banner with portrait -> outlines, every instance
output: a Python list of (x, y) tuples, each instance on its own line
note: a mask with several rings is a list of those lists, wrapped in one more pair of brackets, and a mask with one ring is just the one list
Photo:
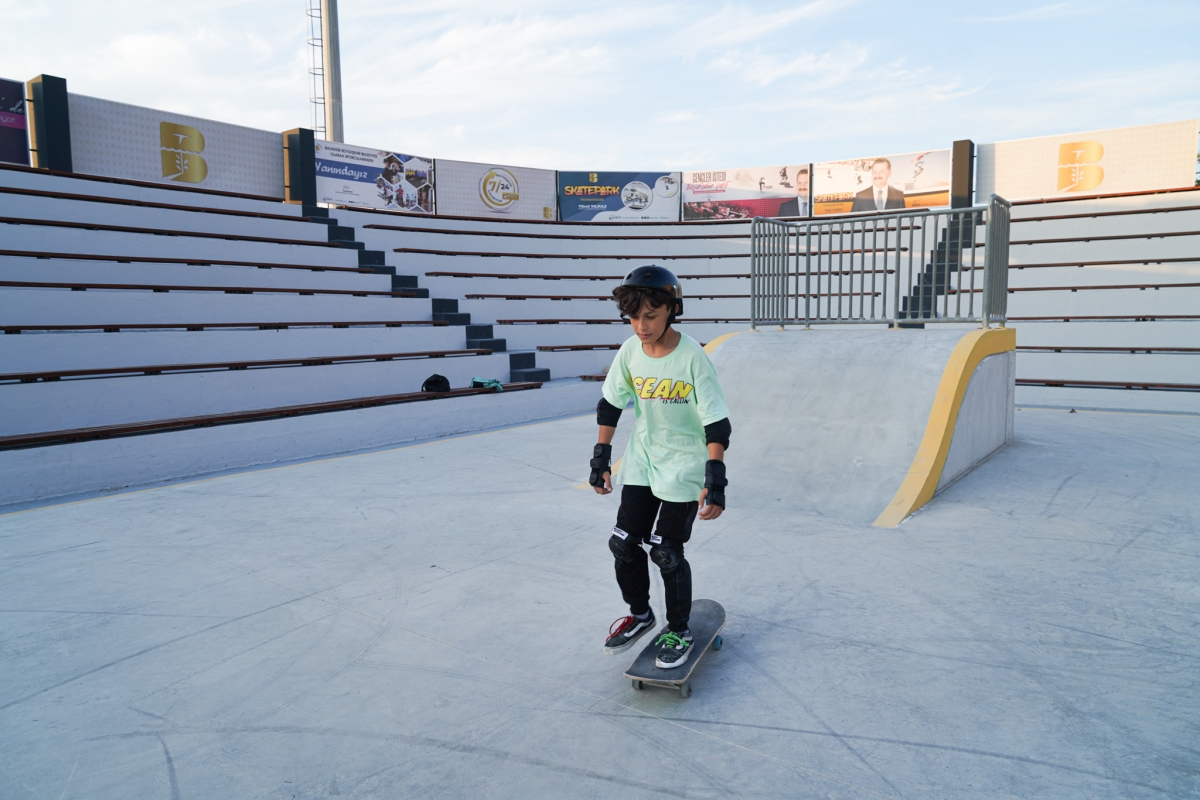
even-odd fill
[(674, 222), (680, 220), (681, 172), (558, 172), (558, 196), (560, 219), (566, 221)]
[(813, 216), (855, 213), (875, 213), (913, 208), (948, 206), (950, 202), (951, 150), (946, 149), (818, 163), (813, 165)]
[(683, 220), (698, 220), (746, 219), (756, 217), (807, 217), (809, 213), (809, 190), (810, 164), (789, 166), (687, 171), (683, 172)]
[(436, 208), (434, 160), (400, 153), (319, 140), (316, 144), (315, 165), (318, 202), (339, 205), (347, 205), (422, 214), (433, 214)]
[(978, 145), (976, 195), (981, 202), (994, 193), (1011, 200), (1149, 191), (1194, 186), (1195, 177), (1198, 119), (1184, 121), (990, 143)]
[(283, 199), (283, 144), (279, 131), (268, 131), (69, 93), (68, 100), (72, 160), (74, 172), (162, 183), (192, 185), (201, 188)]
[(25, 102), (25, 86), (22, 82), (0, 79), (0, 162), (12, 163), (29, 166), (30, 159)]
[(552, 220), (556, 219), (557, 175), (556, 171), (480, 163), (437, 159), (435, 164), (437, 173), (437, 214), (446, 215), (531, 220)]

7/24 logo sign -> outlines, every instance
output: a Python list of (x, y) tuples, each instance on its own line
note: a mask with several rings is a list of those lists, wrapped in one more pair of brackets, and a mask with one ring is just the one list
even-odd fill
[(509, 170), (498, 167), (493, 167), (481, 178), (479, 192), (481, 201), (489, 208), (498, 211), (507, 211), (520, 199), (518, 183), (515, 177)]

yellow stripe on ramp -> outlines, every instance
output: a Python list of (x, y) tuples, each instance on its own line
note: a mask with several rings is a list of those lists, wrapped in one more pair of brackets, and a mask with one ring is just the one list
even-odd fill
[(1008, 328), (977, 329), (965, 335), (952, 351), (939, 385), (921, 443), (905, 478), (891, 501), (872, 525), (880, 527), (895, 527), (933, 497), (942, 474), (960, 408), (970, 380), (980, 362), (986, 357), (1014, 350), (1016, 345), (1016, 329)]
[(748, 330), (727, 333), (719, 336), (706, 344), (703, 349), (707, 354), (711, 355), (716, 348), (732, 337), (744, 333), (751, 332)]

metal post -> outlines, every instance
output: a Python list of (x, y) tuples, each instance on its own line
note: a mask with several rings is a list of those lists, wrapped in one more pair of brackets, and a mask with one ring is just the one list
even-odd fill
[(322, 0), (322, 45), (324, 92), (325, 133), (327, 141), (344, 142), (342, 107), (342, 96), (340, 72), (340, 53), (337, 12), (337, 0)]

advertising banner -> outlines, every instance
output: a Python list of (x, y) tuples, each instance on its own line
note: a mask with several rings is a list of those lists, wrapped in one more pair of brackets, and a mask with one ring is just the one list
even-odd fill
[(1187, 121), (1015, 140), (977, 145), (976, 197), (982, 201), (994, 193), (1010, 200), (1146, 191), (1194, 186), (1195, 174), (1198, 120)]
[(680, 219), (681, 173), (591, 172), (558, 172), (558, 185), (560, 220), (567, 221), (675, 222)]
[(950, 201), (951, 149), (937, 150), (813, 164), (813, 216), (900, 210), (910, 208), (948, 206)]
[(318, 140), (316, 144), (316, 178), (318, 202), (342, 205), (355, 205), (373, 208), (423, 214), (433, 214), (435, 209), (435, 173), (433, 160), (400, 153)]
[(74, 94), (68, 94), (73, 165), (75, 172), (154, 182), (191, 184), (202, 188), (277, 198), (283, 198), (283, 147), (281, 134)]
[(480, 163), (437, 159), (437, 214), (531, 220), (555, 220), (555, 215), (557, 191), (555, 171)]
[(25, 84), (0, 78), (0, 162), (14, 163), (29, 166), (30, 160), (25, 103)]
[(683, 220), (711, 220), (761, 217), (807, 217), (809, 213), (809, 187), (810, 165), (746, 168), (720, 170), (684, 171), (683, 176)]

